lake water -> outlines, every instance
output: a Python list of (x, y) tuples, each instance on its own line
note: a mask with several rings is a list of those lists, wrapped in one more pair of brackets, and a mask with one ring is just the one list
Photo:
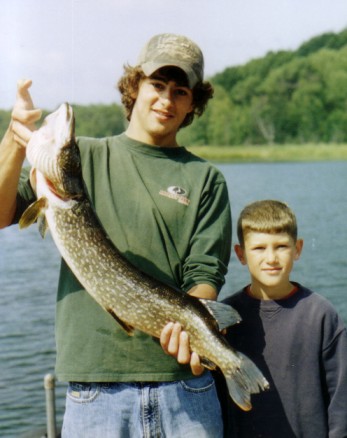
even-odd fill
[[(54, 335), (55, 295), (59, 265), (59, 257), (50, 237), (42, 240), (35, 226), (19, 232), (16, 226), (0, 231), (0, 434), (2, 438), (22, 436), (26, 433), (45, 426), (45, 396), (43, 386), (43, 378), (46, 373), (54, 371), (55, 352)], [(347, 233), (346, 228), (347, 206), (347, 162), (329, 162), (323, 163), (241, 164), (218, 165), (227, 179), (234, 223), (244, 205), (258, 199), (277, 199), (287, 202), (297, 214), (300, 236), (304, 238), (305, 244), (301, 259), (295, 264), (292, 279), (300, 282), (328, 298), (335, 306), (347, 324)], [(220, 294), (224, 297), (239, 289), (248, 282), (248, 271), (232, 255), (226, 284)], [(61, 421), (64, 402), (65, 385), (57, 383), (57, 420)]]

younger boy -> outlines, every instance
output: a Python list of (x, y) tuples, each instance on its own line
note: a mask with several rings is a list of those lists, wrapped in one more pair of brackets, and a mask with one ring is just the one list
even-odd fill
[(338, 438), (347, 437), (347, 336), (344, 324), (330, 303), (322, 297), (290, 279), (291, 270), (295, 261), (299, 259), (303, 246), (303, 240), (297, 238), (297, 227), (295, 215), (287, 205), (279, 201), (265, 200), (252, 203), (244, 208), (238, 221), (237, 229), (239, 244), (235, 245), (235, 251), (240, 262), (248, 267), (252, 283), (224, 301), (234, 307), (242, 317), (242, 323), (229, 329), (227, 337), (230, 344), (253, 360), (270, 383), (270, 390), (256, 395), (252, 398), (253, 410), (245, 412), (230, 404), (229, 420), (232, 430), (228, 436), (243, 437), (285, 438), (289, 437), (314, 438)]

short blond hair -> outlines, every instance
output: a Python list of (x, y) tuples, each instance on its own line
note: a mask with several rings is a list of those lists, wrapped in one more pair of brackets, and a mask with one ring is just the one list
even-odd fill
[(274, 200), (262, 200), (260, 201), (256, 201), (248, 205), (241, 211), (237, 225), (237, 235), (239, 240), (239, 244), (244, 248), (245, 237), (248, 232), (260, 232), (272, 234), (283, 233), (287, 233), (296, 243), (297, 239), (297, 221), (295, 215), (288, 205), (280, 201)]

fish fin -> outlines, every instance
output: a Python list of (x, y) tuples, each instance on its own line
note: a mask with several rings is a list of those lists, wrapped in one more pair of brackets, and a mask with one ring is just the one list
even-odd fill
[(44, 214), (44, 210), (46, 209), (47, 205), (47, 199), (43, 197), (42, 197), (37, 200), (31, 204), (29, 206), (24, 212), (21, 217), (19, 221), (19, 228), (21, 229), (29, 227), (31, 225), (38, 220), (38, 218)]
[(220, 331), (232, 325), (239, 323), (242, 319), (238, 312), (231, 306), (217, 301), (210, 300), (200, 299), (200, 302), (206, 307), (209, 312), (216, 320), (218, 324)]
[(46, 232), (47, 234), (48, 227), (48, 223), (45, 216), (40, 216), (37, 221), (38, 221), (38, 227), (40, 234), (42, 238), (45, 238)]
[(217, 368), (216, 364), (210, 360), (204, 357), (201, 357), (200, 360), (201, 365), (210, 370), (216, 370)]
[(106, 310), (118, 323), (130, 337), (134, 335), (134, 327), (133, 327), (129, 325), (119, 318), (112, 308), (108, 307)]
[(228, 371), (222, 370), (226, 381), (230, 397), (234, 400), (234, 401), (242, 410), (247, 411), (252, 410), (251, 398), (251, 394), (259, 393), (260, 391), (269, 389), (269, 384), (261, 372), (253, 362), (246, 356), (239, 352), (233, 352), (239, 360), (239, 365), (231, 367)]

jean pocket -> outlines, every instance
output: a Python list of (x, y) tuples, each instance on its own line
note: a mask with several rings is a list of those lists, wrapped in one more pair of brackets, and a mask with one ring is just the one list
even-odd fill
[(70, 382), (67, 389), (67, 397), (73, 401), (77, 403), (87, 403), (91, 402), (96, 399), (96, 398), (100, 392), (98, 385), (89, 383), (84, 383)]
[(206, 371), (205, 371), (203, 375), (196, 378), (189, 379), (187, 380), (183, 380), (180, 382), (184, 390), (191, 392), (197, 393), (204, 392), (211, 390), (214, 386), (215, 385), (214, 380), (210, 372)]

